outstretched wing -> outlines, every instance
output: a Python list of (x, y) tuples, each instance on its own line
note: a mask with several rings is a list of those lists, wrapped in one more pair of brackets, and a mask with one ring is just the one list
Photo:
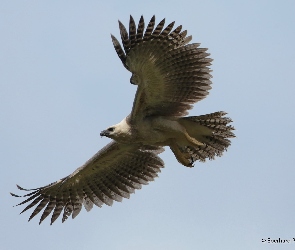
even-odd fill
[(129, 145), (119, 144), (113, 141), (104, 147), (81, 167), (77, 169), (70, 175), (53, 183), (43, 187), (35, 189), (24, 189), (18, 186), (18, 189), (31, 192), (23, 196), (11, 195), (18, 197), (26, 197), (27, 199), (16, 206), (29, 203), (25, 209), (21, 213), (37, 205), (29, 219), (30, 220), (44, 208), (39, 224), (53, 211), (51, 219), (51, 224), (59, 217), (63, 210), (62, 223), (71, 215), (73, 219), (78, 215), (82, 208), (82, 203), (86, 210), (90, 211), (94, 204), (100, 207), (104, 204), (112, 205), (113, 200), (120, 201), (124, 198), (128, 198), (136, 189), (140, 189), (142, 184), (147, 184), (156, 177), (164, 165), (161, 159), (157, 155), (164, 149), (155, 147), (144, 147), (140, 148), (135, 145)]
[(138, 87), (131, 114), (131, 123), (137, 119), (141, 119), (147, 116), (182, 116), (187, 114), (187, 110), (192, 108), (192, 104), (206, 97), (211, 83), (210, 67), (212, 59), (208, 58), (208, 54), (205, 48), (199, 48), (199, 43), (188, 44), (193, 37), (187, 35), (187, 30), (181, 32), (182, 26), (179, 26), (171, 32), (175, 22), (171, 23), (164, 29), (165, 18), (154, 28), (155, 24), (155, 16), (153, 16), (144, 33), (144, 20), (141, 16), (137, 29), (132, 16), (130, 16), (129, 33), (119, 20), (119, 25), (124, 51), (116, 38), (112, 35), (112, 40), (116, 51), (123, 64), (128, 70), (132, 72), (131, 83), (138, 85)]

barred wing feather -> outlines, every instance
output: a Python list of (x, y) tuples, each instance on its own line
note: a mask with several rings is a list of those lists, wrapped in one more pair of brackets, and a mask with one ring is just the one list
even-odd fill
[(44, 209), (40, 219), (40, 224), (52, 211), (51, 224), (63, 213), (62, 218), (63, 223), (71, 214), (73, 219), (78, 215), (81, 210), (83, 205), (88, 212), (95, 205), (100, 207), (104, 204), (111, 206), (114, 200), (120, 201), (124, 198), (128, 198), (136, 189), (140, 189), (142, 185), (148, 184), (149, 181), (153, 181), (160, 171), (164, 164), (161, 159), (157, 156), (164, 149), (155, 147), (139, 147), (136, 145), (129, 145), (119, 144), (113, 141), (104, 147), (81, 167), (76, 170), (70, 175), (46, 186), (35, 189), (25, 189), (18, 186), (20, 190), (30, 192), (22, 196), (11, 194), (17, 197), (23, 197), (27, 198), (16, 206), (29, 203), (21, 213), (36, 206), (29, 219), (30, 220)]
[(130, 15), (129, 34), (123, 24), (119, 20), (119, 26), (123, 48), (113, 35), (112, 38), (115, 49), (124, 66), (132, 72), (131, 83), (138, 85), (137, 91), (132, 110), (130, 120), (131, 123), (141, 119), (147, 116), (182, 116), (187, 114), (187, 110), (191, 109), (194, 103), (205, 98), (211, 88), (210, 73), (210, 67), (212, 59), (208, 58), (209, 54), (207, 53), (205, 48), (200, 48), (198, 43), (187, 44), (191, 41), (192, 37), (187, 35), (187, 30), (182, 31), (181, 25), (173, 30), (174, 22), (171, 23), (164, 29), (165, 18), (155, 27), (155, 15), (149, 22), (145, 32), (143, 32), (145, 26), (143, 17), (141, 17), (137, 29), (134, 20)]

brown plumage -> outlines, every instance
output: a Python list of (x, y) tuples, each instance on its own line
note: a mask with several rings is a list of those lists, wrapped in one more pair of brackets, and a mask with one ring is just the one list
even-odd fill
[(124, 198), (129, 198), (130, 193), (153, 180), (164, 166), (163, 162), (157, 155), (163, 151), (163, 146), (169, 146), (179, 163), (185, 166), (192, 167), (195, 161), (204, 161), (221, 155), (230, 144), (229, 138), (234, 137), (232, 126), (228, 125), (232, 119), (224, 117), (225, 112), (217, 112), (210, 114), (198, 116), (184, 117), (193, 104), (205, 98), (211, 88), (210, 66), (212, 59), (208, 58), (207, 49), (201, 48), (196, 43), (188, 44), (192, 39), (180, 25), (173, 30), (174, 21), (165, 27), (165, 19), (155, 26), (155, 16), (152, 17), (145, 30), (144, 17), (140, 17), (138, 26), (130, 15), (129, 30), (119, 21), (119, 27), (123, 48), (113, 34), (111, 37), (116, 51), (125, 68), (132, 73), (130, 82), (137, 86), (137, 90), (131, 113), (119, 123), (108, 128), (101, 132), (101, 136), (106, 136), (114, 140), (103, 148), (82, 166), (76, 170), (70, 175), (46, 186), (35, 189), (24, 189), (18, 186), (20, 190), (30, 192), (23, 196), (12, 194), (17, 197), (23, 197), (27, 199), (17, 205), (28, 204), (21, 213), (36, 206), (29, 219), (30, 220), (43, 210), (40, 220), (40, 224), (52, 212), (51, 225), (62, 213), (62, 223), (70, 216), (76, 217), (84, 206), (87, 211), (91, 210), (94, 205), (101, 207), (103, 204), (112, 205), (113, 201), (120, 201)]

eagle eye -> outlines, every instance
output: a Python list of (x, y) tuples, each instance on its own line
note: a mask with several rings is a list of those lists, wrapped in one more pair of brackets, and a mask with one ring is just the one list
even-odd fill
[(115, 131), (114, 130), (114, 128), (113, 127), (106, 129), (111, 132)]

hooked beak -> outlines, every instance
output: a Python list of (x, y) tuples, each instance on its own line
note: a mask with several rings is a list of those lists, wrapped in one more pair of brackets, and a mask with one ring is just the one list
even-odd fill
[(104, 136), (108, 137), (109, 133), (109, 131), (108, 130), (104, 130), (102, 131), (101, 131), (100, 135), (101, 137)]

